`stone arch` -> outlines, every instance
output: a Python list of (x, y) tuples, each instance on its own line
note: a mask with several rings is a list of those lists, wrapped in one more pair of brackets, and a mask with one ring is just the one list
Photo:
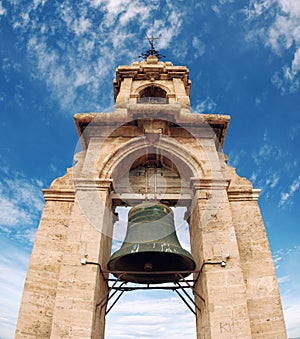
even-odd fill
[[(153, 142), (149, 141), (146, 136), (137, 137), (124, 144), (114, 152), (100, 168), (100, 164), (97, 171), (100, 179), (111, 179), (114, 172), (126, 159), (129, 164), (135, 160), (139, 155), (144, 154), (154, 148), (158, 150), (167, 157), (174, 160), (176, 166), (180, 168), (181, 172), (188, 171), (190, 179), (191, 178), (207, 177), (207, 169), (205, 169), (204, 163), (206, 159), (200, 161), (194, 157), (187, 149), (168, 136), (160, 135), (157, 141)], [(123, 166), (122, 171), (127, 170)]]
[(158, 86), (153, 85), (151, 86), (145, 87), (139, 94), (139, 98), (156, 97), (162, 98), (166, 98), (166, 96), (167, 92), (165, 90)]
[(156, 87), (160, 89), (166, 93), (166, 97), (168, 97), (168, 96), (171, 92), (170, 88), (159, 83), (149, 83), (142, 85), (135, 89), (135, 93), (134, 93), (136, 97), (140, 97), (140, 94), (146, 89), (153, 86), (154, 87)]

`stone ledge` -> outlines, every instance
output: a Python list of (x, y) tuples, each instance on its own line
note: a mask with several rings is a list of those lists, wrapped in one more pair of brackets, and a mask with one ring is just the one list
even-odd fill
[(238, 190), (232, 191), (228, 191), (228, 198), (230, 202), (239, 201), (258, 201), (259, 196), (261, 191), (260, 189), (254, 189), (250, 191), (244, 191)]
[(75, 200), (75, 191), (73, 190), (58, 190), (48, 189), (44, 189), (42, 190), (44, 197), (45, 201), (61, 201), (74, 202)]
[(113, 180), (111, 179), (88, 179), (82, 178), (84, 179), (76, 179), (74, 182), (75, 187), (76, 191), (81, 190), (85, 191), (100, 190), (110, 190)]
[(201, 179), (195, 178), (191, 178), (191, 183), (190, 187), (195, 191), (196, 190), (219, 190), (228, 189), (230, 182), (230, 180), (218, 179), (209, 178)]

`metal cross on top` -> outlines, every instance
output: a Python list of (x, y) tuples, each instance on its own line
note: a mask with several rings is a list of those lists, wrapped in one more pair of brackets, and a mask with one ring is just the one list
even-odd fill
[(151, 35), (151, 37), (146, 36), (146, 40), (147, 39), (149, 43), (151, 48), (144, 53), (140, 53), (142, 54), (138, 57), (140, 58), (144, 58), (146, 60), (148, 56), (152, 56), (153, 55), (157, 57), (159, 59), (165, 58), (165, 56), (159, 53), (160, 52), (156, 50), (154, 46), (154, 41), (159, 39), (160, 38), (156, 38)]

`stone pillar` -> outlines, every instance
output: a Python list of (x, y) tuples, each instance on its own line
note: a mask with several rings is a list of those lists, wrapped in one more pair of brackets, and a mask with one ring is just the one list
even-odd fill
[[(250, 322), (249, 320), (246, 296), (246, 289), (240, 263), (239, 251), (235, 232), (232, 221), (230, 208), (226, 192), (227, 184), (226, 180), (215, 180), (210, 182), (206, 179), (202, 180), (193, 180), (194, 203), (190, 219), (191, 247), (192, 254), (197, 264), (197, 269), (203, 268), (196, 286), (196, 291), (203, 297), (204, 301), (196, 296), (196, 303), (201, 307), (201, 312), (197, 311), (197, 338), (206, 339), (214, 339), (251, 338)], [(218, 264), (211, 263), (223, 261), (230, 253), (230, 259), (226, 260), (226, 268)]]
[(46, 201), (36, 237), (26, 278), (16, 331), (15, 339), (38, 338), (49, 338), (51, 333), (52, 320), (62, 258), (65, 250), (65, 243), (72, 209), (74, 202), (74, 192), (66, 190), (44, 190), (44, 196)]
[(239, 249), (243, 273), (246, 284), (246, 291), (248, 310), (251, 323), (251, 331), (253, 339), (263, 338), (270, 339), (282, 339), (287, 338), (281, 303), (274, 266), (265, 229), (257, 201), (258, 200), (259, 190), (252, 190), (250, 183), (248, 187), (240, 188), (234, 187), (228, 192)]
[(98, 263), (105, 268), (110, 255), (111, 247), (111, 239), (112, 223), (111, 202), (109, 196), (109, 191), (110, 181), (92, 180), (77, 180), (76, 185), (76, 200), (72, 214), (71, 221), (65, 245), (65, 252), (62, 261), (56, 298), (53, 319), (51, 338), (95, 338), (99, 339), (104, 338), (105, 318), (105, 308), (98, 305), (100, 301), (107, 293), (107, 285), (100, 272), (100, 268), (96, 265), (81, 265), (81, 259), (86, 258), (88, 262), (93, 262)]
[(174, 76), (173, 80), (173, 84), (178, 104), (179, 103), (186, 107), (190, 107), (190, 99), (186, 92), (186, 90), (183, 81), (179, 78), (175, 78)]
[(129, 78), (124, 78), (121, 84), (120, 92), (119, 93), (116, 99), (116, 103), (117, 107), (126, 107), (126, 105), (128, 102), (130, 97), (132, 84), (132, 78), (128, 77)]

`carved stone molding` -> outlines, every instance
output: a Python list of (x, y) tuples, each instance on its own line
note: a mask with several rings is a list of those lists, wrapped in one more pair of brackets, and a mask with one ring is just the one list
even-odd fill
[(63, 201), (74, 202), (75, 198), (75, 191), (73, 190), (65, 190), (61, 189), (61, 190), (48, 189), (44, 189), (42, 190), (44, 197), (45, 201)]
[(257, 201), (259, 197), (261, 190), (259, 189), (252, 189), (251, 191), (247, 190), (248, 191), (238, 190), (232, 191), (228, 191), (228, 198), (230, 202), (241, 201)]
[(74, 182), (75, 186), (75, 189), (76, 191), (81, 190), (89, 191), (94, 190), (110, 190), (113, 180), (111, 179), (91, 179), (79, 178)]

